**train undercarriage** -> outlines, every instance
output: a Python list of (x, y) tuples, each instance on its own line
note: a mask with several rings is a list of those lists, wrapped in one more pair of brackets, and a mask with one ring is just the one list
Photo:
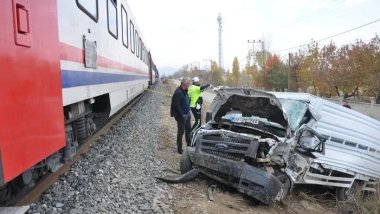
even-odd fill
[(13, 180), (0, 187), (0, 205), (12, 205), (18, 197), (29, 190), (50, 173), (55, 172), (66, 162), (72, 159), (81, 145), (100, 128), (106, 124), (109, 118), (110, 106), (109, 98), (108, 94), (97, 97), (69, 105), (64, 107), (65, 128), (66, 134), (66, 146), (26, 171)]

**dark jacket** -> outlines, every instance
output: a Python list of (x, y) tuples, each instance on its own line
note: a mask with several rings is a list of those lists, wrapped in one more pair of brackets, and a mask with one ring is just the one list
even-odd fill
[(190, 104), (187, 90), (183, 90), (181, 87), (178, 87), (174, 93), (172, 97), (171, 110), (170, 115), (171, 113), (171, 117), (180, 118), (189, 113), (190, 111)]
[(347, 104), (342, 106), (350, 109), (352, 108)]
[[(211, 84), (207, 84), (207, 85), (200, 86), (200, 90), (203, 92), (204, 91), (208, 88), (209, 88)], [(200, 97), (198, 101), (198, 104), (202, 105), (203, 103), (203, 97)]]
[(202, 92), (208, 88), (209, 88), (211, 84), (205, 84), (207, 85), (200, 86)]

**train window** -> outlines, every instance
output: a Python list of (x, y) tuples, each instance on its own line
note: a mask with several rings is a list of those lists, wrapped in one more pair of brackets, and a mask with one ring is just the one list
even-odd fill
[(79, 8), (92, 19), (96, 22), (98, 22), (98, 0), (76, 0), (76, 1), (78, 8)]
[(149, 54), (148, 56), (148, 50), (146, 48), (146, 58), (145, 63), (148, 64), (148, 62), (149, 56), (148, 58)]
[(145, 64), (148, 64), (148, 52), (146, 48), (145, 49)]
[(139, 47), (140, 49), (139, 45), (140, 47), (139, 42), (139, 35), (136, 29), (135, 31), (135, 36), (136, 50), (136, 55), (138, 59), (139, 57), (139, 52), (140, 54)]
[(140, 52), (140, 60), (144, 59), (142, 57), (143, 50), (142, 47), (142, 42), (141, 38), (139, 38)]
[(121, 8), (122, 30), (122, 40), (123, 44), (127, 49), (128, 47), (129, 42), (128, 39), (129, 41), (128, 30), (128, 14), (125, 9), (123, 5)]
[(107, 18), (108, 22), (108, 30), (111, 35), (116, 39), (118, 38), (118, 26), (117, 9), (116, 0), (107, 0), (107, 6), (108, 14)]
[(146, 48), (145, 49), (145, 63), (148, 64), (148, 52)]
[(135, 33), (134, 25), (132, 21), (130, 21), (130, 30), (129, 28), (130, 32), (130, 36), (131, 52), (134, 53), (135, 53), (135, 42), (134, 31)]
[(143, 62), (146, 63), (146, 51), (144, 46), (144, 48), (143, 51), (144, 49), (143, 54)]
[(145, 53), (145, 48), (143, 44), (143, 59), (142, 60), (145, 64), (145, 58), (146, 54)]
[(144, 57), (145, 55), (144, 61), (146, 65), (147, 63), (147, 51), (146, 46), (144, 50), (145, 54)]
[(145, 56), (146, 58), (145, 50), (145, 46), (146, 45), (142, 44), (142, 54), (143, 58), (142, 56), (142, 60), (145, 64)]

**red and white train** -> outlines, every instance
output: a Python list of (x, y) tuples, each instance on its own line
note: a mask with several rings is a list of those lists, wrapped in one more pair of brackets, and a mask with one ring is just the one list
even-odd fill
[(5, 197), (9, 192), (9, 186), (16, 181), (25, 185), (33, 181), (37, 170), (54, 171), (66, 160), (70, 159), (76, 151), (79, 141), (91, 135), (95, 130), (94, 113), (98, 112), (111, 116), (158, 79), (158, 73), (149, 50), (128, 5), (126, 0), (0, 0), (0, 122), (0, 199)]

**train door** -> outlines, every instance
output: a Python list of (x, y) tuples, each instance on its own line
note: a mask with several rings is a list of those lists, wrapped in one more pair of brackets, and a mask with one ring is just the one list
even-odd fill
[(0, 139), (0, 184), (6, 183), (55, 152), (65, 146), (65, 133), (63, 115), (61, 80), (60, 74), (57, 11), (57, 0), (44, 1), (24, 0), (0, 0), (0, 26), (1, 30), (0, 39)]

